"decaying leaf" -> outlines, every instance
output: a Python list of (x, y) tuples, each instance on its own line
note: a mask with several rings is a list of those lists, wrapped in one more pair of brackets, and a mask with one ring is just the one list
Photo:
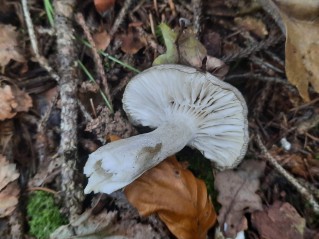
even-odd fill
[(3, 86), (5, 87), (0, 87), (0, 120), (9, 119), (14, 117), (17, 113), (18, 112), (28, 111), (31, 106), (32, 108), (32, 100), (30, 96), (26, 93), (15, 87), (12, 87), (8, 85)]
[(203, 59), (207, 56), (207, 51), (205, 47), (197, 40), (194, 32), (192, 29), (188, 28), (182, 33), (177, 42), (180, 58), (181, 63), (184, 64), (193, 66), (197, 68), (201, 68), (202, 66)]
[(319, 93), (319, 70), (318, 66), (319, 64), (319, 1), (309, 0), (302, 1), (294, 0), (276, 0), (275, 3), (278, 7), (281, 16), (286, 28), (286, 39), (285, 54), (286, 74), (289, 81), (297, 87), (301, 96), (305, 101), (309, 101), (308, 87), (310, 83), (313, 86), (314, 90)]
[(128, 33), (124, 35), (121, 36), (122, 43), (121, 48), (122, 51), (128, 54), (135, 54), (142, 48), (146, 46), (146, 39), (139, 34), (133, 27), (129, 27)]
[(100, 50), (104, 51), (109, 45), (111, 40), (111, 36), (103, 29), (102, 31), (97, 32), (92, 35), (92, 37), (96, 46), (97, 50)]
[[(201, 42), (196, 39), (196, 36), (193, 30), (189, 28), (185, 29), (178, 37), (178, 32), (173, 30), (166, 24), (162, 23), (159, 27), (162, 33), (162, 34), (166, 48), (165, 54), (160, 55), (154, 60), (153, 65), (176, 63), (192, 66), (196, 68), (203, 68), (213, 73), (218, 72), (216, 76), (224, 77), (228, 71), (228, 67), (220, 60), (214, 57), (207, 55), (207, 50)], [(206, 63), (203, 67), (203, 62)]]
[(260, 198), (256, 193), (259, 187), (259, 179), (263, 172), (266, 164), (256, 161), (250, 160), (248, 161), (244, 161), (236, 171), (232, 170), (226, 170), (217, 174), (215, 180), (215, 187), (219, 192), (217, 200), (222, 206), (219, 212), (218, 219), (219, 224), (223, 226), (225, 236), (230, 237), (235, 237), (237, 233), (246, 229), (247, 229), (247, 221), (244, 214), (249, 212), (251, 213), (257, 210), (262, 210), (262, 203)]
[(213, 207), (207, 194), (207, 190), (204, 182), (194, 177), (192, 173), (186, 169), (177, 161), (175, 157), (169, 157), (157, 166), (144, 173), (142, 176), (126, 187), (124, 191), (128, 199), (138, 210), (141, 216), (147, 216), (153, 213), (157, 213), (160, 218), (167, 226), (172, 233), (178, 238), (188, 239), (195, 238), (205, 238), (209, 228), (213, 226), (216, 220), (216, 215)]
[(0, 66), (3, 67), (7, 65), (11, 59), (20, 62), (25, 62), (25, 58), (24, 57), (20, 52), (20, 50), (17, 38), (18, 38), (18, 34), (15, 27), (11, 25), (0, 24)]
[(16, 180), (19, 176), (19, 173), (17, 172), (15, 164), (10, 164), (3, 155), (0, 154), (0, 218), (5, 217), (11, 214), (16, 207), (18, 203), (18, 195), (20, 191), (17, 183)]
[(253, 226), (257, 229), (261, 237), (261, 238), (282, 239), (289, 239), (293, 238), (296, 239), (300, 239), (304, 238), (305, 223), (305, 219), (301, 217), (293, 206), (286, 202), (277, 201), (267, 209), (263, 211), (254, 212), (252, 215), (252, 222)]

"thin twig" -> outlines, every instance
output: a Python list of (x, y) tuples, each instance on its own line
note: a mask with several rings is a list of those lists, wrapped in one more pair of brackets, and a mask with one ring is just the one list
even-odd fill
[(286, 30), (278, 8), (275, 3), (271, 0), (259, 0), (259, 2), (262, 7), (274, 20), (284, 35), (286, 34)]
[(91, 35), (88, 27), (84, 19), (83, 14), (79, 13), (77, 14), (76, 15), (76, 19), (77, 23), (81, 26), (91, 47), (90, 47), (92, 51), (94, 61), (95, 61), (96, 66), (96, 70), (100, 76), (102, 80), (102, 83), (104, 88), (104, 92), (112, 109), (113, 109), (112, 102), (112, 100), (107, 82), (107, 80), (103, 66), (102, 62), (97, 50), (96, 45)]
[(36, 58), (40, 65), (49, 73), (51, 77), (57, 81), (59, 81), (60, 77), (59, 76), (55, 71), (48, 63), (46, 59), (42, 56), (40, 55), (37, 41), (34, 30), (34, 28), (30, 14), (27, 3), (27, 0), (21, 0), (23, 11), (27, 27), (28, 32), (30, 39), (31, 45)]
[(227, 62), (229, 62), (248, 57), (248, 56), (252, 54), (268, 48), (271, 46), (275, 45), (284, 39), (283, 36), (284, 35), (279, 35), (274, 32), (272, 32), (267, 39), (261, 41), (257, 43), (253, 43), (255, 44), (244, 49), (242, 49), (231, 54), (227, 55), (222, 58), (222, 61)]
[(197, 38), (199, 38), (202, 30), (201, 24), (202, 14), (202, 0), (192, 0), (193, 12), (193, 22), (195, 33)]
[(110, 32), (110, 35), (113, 36), (117, 31), (119, 27), (122, 23), (128, 11), (128, 10), (130, 7), (133, 1), (134, 0), (125, 0), (124, 4), (119, 14), (116, 19)]
[(315, 214), (319, 215), (319, 206), (314, 197), (307, 189), (303, 186), (288, 172), (280, 165), (277, 161), (268, 151), (263, 143), (259, 134), (257, 134), (256, 137), (257, 144), (267, 160), (280, 174), (286, 178), (307, 201), (311, 206)]

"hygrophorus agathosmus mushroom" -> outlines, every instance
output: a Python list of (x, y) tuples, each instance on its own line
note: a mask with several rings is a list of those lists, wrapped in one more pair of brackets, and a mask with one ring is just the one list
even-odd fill
[(238, 90), (232, 86), (220, 80), (208, 73), (204, 73), (192, 68), (180, 65), (174, 65), (167, 64), (152, 67), (137, 75), (128, 83), (123, 96), (123, 107), (131, 122), (135, 125), (149, 126), (156, 129), (150, 133), (142, 134), (110, 143), (100, 148), (90, 155), (83, 172), (89, 177), (84, 193), (96, 192), (111, 193), (129, 184), (147, 170), (155, 166), (167, 157), (177, 153), (187, 145), (197, 149), (207, 158), (215, 163), (216, 167), (222, 169), (235, 167), (242, 159), (246, 151), (248, 142), (247, 115), (246, 103)]

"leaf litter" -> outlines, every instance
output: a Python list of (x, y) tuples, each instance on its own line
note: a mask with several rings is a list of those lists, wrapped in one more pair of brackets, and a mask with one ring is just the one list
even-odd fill
[(18, 179), (19, 175), (19, 174), (16, 169), (16, 165), (8, 162), (4, 156), (0, 154), (0, 218), (2, 218), (11, 215), (11, 214), (15, 209), (18, 203), (18, 196), (20, 192), (20, 190), (16, 180)]
[(222, 206), (219, 212), (218, 221), (226, 237), (235, 237), (239, 232), (247, 229), (247, 220), (245, 216), (246, 213), (251, 213), (258, 210), (263, 210), (260, 196), (256, 193), (259, 188), (260, 183), (259, 178), (263, 175), (265, 167), (264, 163), (257, 161), (249, 160), (242, 163), (237, 170), (227, 170), (216, 174), (215, 181), (215, 186), (219, 193), (217, 199), (217, 200)]
[[(163, 43), (151, 34), (152, 18), (155, 27), (162, 22), (168, 22), (167, 27), (172, 31), (170, 36), (163, 38), (166, 49), (166, 56), (162, 58), (168, 62), (191, 65), (198, 68), (206, 69), (223, 78), (229, 69), (223, 62), (216, 58), (240, 53), (242, 46), (248, 42), (247, 49), (253, 49), (261, 38), (269, 38), (264, 26), (271, 32), (276, 26), (259, 9), (257, 13), (252, 12), (251, 8), (245, 6), (238, 14), (234, 10), (245, 1), (203, 1), (205, 16), (211, 16), (203, 19), (204, 32), (199, 39), (207, 39), (207, 33), (216, 33), (219, 39), (213, 47), (218, 46), (219, 51), (207, 48), (211, 39), (203, 44), (195, 36), (192, 29), (188, 27), (182, 31), (177, 27), (178, 19), (171, 16), (172, 9), (177, 12), (178, 16), (192, 18), (193, 13), (187, 3), (169, 1), (171, 5), (160, 2), (156, 5), (157, 1), (147, 4), (142, 3), (130, 11), (125, 18), (114, 38), (110, 41), (108, 24), (112, 25), (116, 17), (127, 1), (102, 1), (93, 1), (88, 5), (82, 5), (79, 9), (85, 8), (84, 14), (92, 30), (92, 34), (98, 48), (126, 63), (141, 69), (147, 69), (155, 57), (163, 53)], [(310, 130), (306, 127), (301, 134), (294, 135), (294, 122), (307, 120), (307, 116), (317, 111), (318, 106), (313, 89), (308, 92), (308, 84), (315, 86), (315, 80), (311, 76), (316, 70), (316, 31), (309, 34), (311, 28), (307, 26), (297, 34), (290, 32), (287, 38), (290, 42), (297, 43), (292, 38), (301, 34), (306, 40), (309, 52), (303, 48), (299, 53), (298, 45), (294, 57), (285, 60), (292, 59), (295, 63), (290, 69), (292, 75), (299, 76), (300, 91), (304, 99), (308, 100), (305, 94), (309, 94), (309, 99), (315, 99), (304, 106), (295, 92), (281, 83), (274, 84), (265, 80), (272, 77), (285, 80), (285, 76), (269, 69), (268, 64), (276, 66), (283, 60), (283, 53), (279, 44), (273, 48), (251, 53), (265, 61), (261, 65), (248, 55), (243, 62), (234, 57), (235, 64), (230, 64), (229, 76), (236, 77), (242, 74), (244, 78), (232, 82), (244, 93), (252, 113), (258, 108), (262, 109), (260, 117), (250, 119), (251, 129), (255, 128), (255, 119), (268, 140), (268, 147), (279, 138), (286, 137), (292, 144), (291, 151), (283, 153), (278, 151), (278, 160), (291, 172), (297, 177), (303, 177), (310, 185), (318, 185), (318, 178), (316, 174), (318, 167), (317, 163), (319, 154), (317, 141), (319, 136), (316, 125)], [(31, 89), (26, 83), (36, 80), (35, 76), (41, 78), (43, 72), (38, 65), (28, 64), (32, 66), (21, 76), (15, 70), (19, 63), (28, 61), (21, 50), (30, 43), (28, 37), (21, 38), (21, 45), (19, 39), (20, 32), (26, 31), (15, 22), (9, 25), (2, 26), (9, 40), (5, 44), (5, 53), (0, 53), (3, 58), (2, 73), (13, 80), (13, 84), (4, 90), (7, 85), (1, 84), (0, 107), (3, 118), (3, 123), (12, 123), (16, 126), (26, 129), (30, 135), (30, 140), (34, 139), (34, 130), (37, 125), (32, 122), (33, 110), (14, 118), (19, 112), (26, 112), (37, 102), (25, 103), (30, 101), (25, 97), (21, 97), (21, 102), (13, 92), (17, 87), (25, 95)], [(118, 206), (118, 199), (115, 195), (111, 195), (116, 202), (117, 212), (112, 211), (114, 206), (107, 203), (99, 218), (96, 213), (88, 213), (87, 209), (84, 214), (91, 215), (86, 219), (81, 218), (83, 223), (68, 225), (68, 229), (74, 230), (77, 235), (85, 235), (94, 238), (100, 238), (99, 232), (108, 233), (105, 237), (114, 238), (129, 238), (133, 237), (134, 226), (141, 228), (140, 237), (170, 238), (171, 236), (156, 234), (158, 227), (149, 228), (149, 217), (138, 217), (137, 212), (124, 212), (123, 207)], [(91, 107), (84, 106), (89, 111), (96, 106), (96, 115), (91, 116), (92, 120), (84, 120), (81, 116), (78, 122), (80, 141), (95, 146), (84, 150), (91, 151), (97, 148), (96, 139), (103, 141), (106, 135), (114, 133), (126, 137), (137, 133), (120, 113), (114, 117), (108, 117), (109, 113), (99, 105), (95, 97)], [(61, 165), (55, 163), (51, 154), (46, 159), (52, 163), (52, 168), (39, 168), (34, 177), (25, 174), (24, 169), (20, 171), (24, 178), (29, 178), (29, 186), (45, 186), (60, 190), (59, 177), (52, 177), (51, 173), (58, 176)], [(121, 112), (120, 106), (121, 92), (126, 84), (123, 79), (129, 80), (133, 74), (109, 61), (105, 60), (105, 69), (111, 89), (118, 89), (117, 85), (122, 85), (113, 100)], [(267, 214), (263, 222), (258, 223), (253, 228), (249, 219), (248, 238), (252, 232), (260, 233), (253, 238), (261, 238), (269, 235), (263, 224), (267, 219), (272, 208), (277, 209), (276, 213), (286, 219), (290, 220), (286, 214), (293, 215), (301, 222), (300, 215), (291, 213), (292, 209), (286, 210), (285, 202), (277, 202), (282, 206), (275, 206), (276, 202), (267, 206), (263, 205), (263, 211), (253, 212), (251, 218), (257, 213)], [(39, 42), (47, 50), (45, 56), (55, 68), (55, 64), (51, 59), (56, 57), (54, 51), (59, 51), (52, 46), (53, 36), (43, 36), (41, 32), (43, 20), (34, 22)], [(0, 194), (4, 192), (13, 198), (12, 202), (17, 199), (19, 185), (15, 179), (6, 186)], [(229, 205), (229, 212), (224, 213), (227, 219), (238, 216), (238, 230), (246, 228), (247, 222), (242, 213), (237, 215)], [(309, 214), (304, 214), (302, 202), (290, 202), (310, 225), (317, 225)], [(301, 107), (305, 110), (290, 117), (287, 109), (279, 110), (285, 107), (292, 99), (295, 103), (293, 107)], [(141, 31), (146, 37), (146, 43), (142, 48), (134, 46), (134, 38), (139, 37)], [(142, 22), (138, 27), (138, 34), (128, 37), (130, 23)], [(127, 50), (119, 49), (123, 46), (118, 43), (120, 34), (127, 37), (129, 42)], [(24, 157), (24, 166), (33, 167), (32, 160), (37, 157), (32, 156)], [(18, 150), (14, 144), (14, 160), (20, 160), (22, 146)], [(279, 113), (288, 116), (288, 125), (276, 118)], [(91, 55), (84, 52), (81, 56), (85, 62), (91, 63)], [(20, 15), (11, 10), (15, 8), (10, 7), (10, 12), (1, 15), (1, 21), (8, 15)], [(22, 135), (15, 133), (7, 148)], [(40, 9), (41, 5), (35, 2), (28, 4), (34, 9)], [(266, 83), (272, 90), (272, 96), (268, 97)], [(58, 152), (57, 146), (50, 148), (50, 154)], [(82, 163), (87, 154), (80, 149)], [(80, 100), (86, 103), (91, 96), (85, 96)], [(235, 26), (235, 18), (241, 18), (242, 22)], [(109, 230), (110, 227), (121, 228), (120, 232)], [(37, 17), (39, 12), (32, 10), (32, 17)], [(227, 178), (223, 185), (232, 184), (231, 180)], [(85, 202), (85, 208), (92, 197), (90, 194)], [(260, 99), (259, 95), (267, 99), (264, 105)], [(249, 149), (252, 155), (259, 154), (253, 149)], [(295, 21), (293, 14), (287, 13), (290, 19)], [(251, 208), (258, 208), (256, 199)], [(14, 205), (4, 213), (8, 213), (17, 206)], [(258, 74), (264, 78), (249, 78)], [(271, 222), (281, 222), (279, 217), (274, 220)], [(295, 23), (294, 29), (303, 25)], [(16, 110), (20, 104), (23, 110)], [(313, 20), (312, 24), (314, 28), (317, 23)], [(241, 190), (245, 191), (246, 186), (242, 186)], [(94, 3), (100, 16), (94, 9)], [(246, 20), (248, 15), (254, 18)], [(121, 223), (126, 226), (114, 226)], [(46, 81), (39, 81), (45, 86)], [(89, 86), (82, 91), (89, 91)], [(220, 67), (223, 71), (218, 75)], [(0, 43), (0, 50), (4, 49)], [(253, 33), (248, 34), (241, 30)], [(306, 239), (317, 238), (313, 236)], [(303, 60), (297, 59), (304, 56)], [(129, 234), (128, 229), (133, 229)], [(292, 226), (295, 222), (290, 221)]]

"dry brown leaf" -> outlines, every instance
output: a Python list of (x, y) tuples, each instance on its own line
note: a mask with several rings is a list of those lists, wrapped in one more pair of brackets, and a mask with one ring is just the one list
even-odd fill
[(222, 206), (219, 212), (218, 221), (222, 228), (224, 228), (224, 234), (228, 237), (235, 237), (237, 233), (246, 229), (247, 229), (247, 221), (244, 214), (249, 212), (251, 213), (257, 210), (262, 210), (262, 205), (260, 197), (256, 193), (259, 187), (259, 178), (263, 173), (266, 164), (252, 160), (247, 160), (249, 161), (244, 161), (236, 171), (232, 170), (226, 170), (217, 174), (215, 180), (215, 187), (219, 192), (217, 200)]
[(15, 27), (11, 25), (0, 24), (0, 66), (3, 67), (7, 65), (11, 59), (20, 62), (25, 62), (25, 59), (23, 55), (21, 55), (19, 46), (17, 38), (18, 38), (18, 34)]
[(285, 49), (286, 57), (285, 55), (286, 63), (286, 74), (289, 81), (298, 88), (300, 95), (305, 101), (309, 101), (308, 85), (311, 84), (316, 92), (319, 93), (319, 29), (319, 1), (309, 0), (302, 1), (296, 0), (276, 0), (275, 2), (278, 7), (286, 28), (286, 45)]
[(236, 17), (234, 20), (236, 24), (237, 25), (247, 31), (253, 32), (255, 34), (259, 37), (261, 38), (265, 38), (268, 34), (267, 28), (266, 27), (262, 20), (248, 16), (246, 17)]
[(263, 211), (255, 212), (252, 215), (252, 223), (258, 231), (261, 238), (270, 239), (292, 239), (290, 238), (299, 239), (304, 239), (305, 219), (301, 217), (293, 206), (286, 202), (285, 203), (277, 201), (267, 209)]
[(115, 2), (115, 0), (94, 0), (94, 4), (97, 11), (102, 15), (103, 15), (110, 10), (113, 9)]
[(110, 35), (104, 30), (102, 30), (102, 31), (94, 33), (92, 36), (93, 39), (96, 46), (97, 50), (101, 50), (103, 51), (109, 46), (111, 39)]
[(30, 96), (26, 93), (15, 87), (12, 87), (8, 85), (3, 86), (5, 87), (0, 87), (0, 120), (9, 119), (14, 117), (17, 113), (17, 112), (28, 111), (31, 106), (32, 108), (32, 100)]
[(130, 203), (134, 205), (142, 216), (147, 216), (153, 213), (157, 213), (161, 220), (166, 224), (169, 229), (177, 238), (190, 239), (196, 238), (201, 239), (205, 238), (209, 228), (213, 226), (216, 220), (216, 214), (208, 196), (206, 186), (204, 182), (194, 177), (192, 173), (186, 169), (173, 156), (168, 158), (157, 166), (144, 173), (142, 176), (126, 187), (124, 191)]
[(11, 214), (16, 207), (18, 203), (18, 198), (17, 198), (20, 191), (17, 183), (16, 180), (19, 176), (19, 174), (16, 170), (16, 168), (15, 164), (10, 164), (3, 155), (0, 154), (0, 218), (5, 217)]
[(128, 34), (124, 35), (123, 35), (120, 37), (122, 42), (121, 49), (124, 52), (128, 54), (135, 54), (142, 48), (146, 46), (146, 39), (138, 34), (138, 32), (134, 31), (130, 26)]

